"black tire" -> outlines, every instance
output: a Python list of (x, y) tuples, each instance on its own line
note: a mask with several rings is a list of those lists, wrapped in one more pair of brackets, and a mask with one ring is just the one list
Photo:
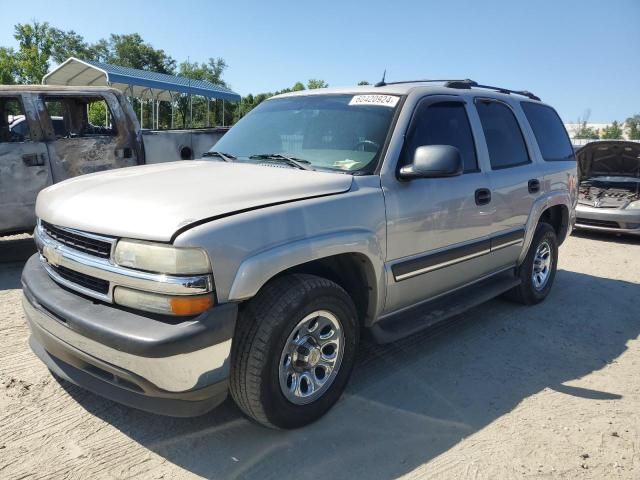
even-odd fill
[[(350, 297), (340, 286), (324, 278), (305, 274), (293, 274), (278, 278), (266, 284), (255, 297), (242, 306), (239, 315), (231, 353), (230, 392), (239, 407), (248, 417), (267, 427), (288, 429), (301, 427), (316, 420), (329, 410), (341, 395), (349, 379), (354, 363), (359, 340), (359, 326), (355, 307)], [(327, 310), (338, 318), (344, 335), (344, 348), (341, 364), (333, 381), (320, 397), (305, 405), (294, 404), (285, 397), (280, 386), (279, 370), (281, 355), (288, 338), (300, 320), (316, 310)]]
[[(525, 259), (518, 269), (517, 274), (521, 280), (521, 284), (506, 293), (506, 297), (512, 300), (527, 305), (533, 305), (541, 302), (546, 298), (550, 291), (554, 281), (557, 268), (558, 256), (558, 245), (555, 231), (552, 226), (546, 223), (539, 223), (534, 234), (533, 238)], [(534, 283), (533, 274), (535, 257), (539, 246), (545, 242), (550, 247), (550, 251), (551, 260), (547, 280), (541, 288), (537, 288)]]

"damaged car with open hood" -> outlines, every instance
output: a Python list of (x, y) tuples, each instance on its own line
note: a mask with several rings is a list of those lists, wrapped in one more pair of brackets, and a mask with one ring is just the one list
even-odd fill
[(584, 146), (576, 152), (580, 182), (578, 204), (576, 210), (576, 228), (624, 234), (640, 235), (640, 143), (630, 141), (613, 140), (609, 141), (594, 141)]

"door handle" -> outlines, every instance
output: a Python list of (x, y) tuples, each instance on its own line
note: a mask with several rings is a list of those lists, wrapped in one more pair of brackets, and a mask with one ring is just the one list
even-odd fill
[(489, 189), (485, 188), (480, 188), (475, 191), (475, 203), (478, 205), (485, 205), (490, 203), (491, 201), (491, 192)]
[(528, 189), (529, 193), (538, 193), (540, 190), (541, 184), (540, 186), (540, 181), (537, 179), (530, 179), (528, 182)]
[(23, 154), (22, 157), (23, 162), (25, 165), (30, 167), (35, 166), (45, 166), (45, 158), (44, 154)]

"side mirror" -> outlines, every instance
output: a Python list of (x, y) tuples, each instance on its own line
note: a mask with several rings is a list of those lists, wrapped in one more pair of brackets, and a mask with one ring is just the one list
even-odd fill
[(399, 173), (400, 179), (425, 178), (433, 178), (457, 176), (463, 174), (463, 162), (458, 148), (448, 145), (430, 145), (418, 147), (415, 151), (413, 159), (411, 163), (401, 168)]

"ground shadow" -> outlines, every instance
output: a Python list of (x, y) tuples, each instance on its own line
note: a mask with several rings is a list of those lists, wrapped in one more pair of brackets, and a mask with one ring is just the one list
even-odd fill
[(26, 260), (37, 251), (32, 237), (24, 235), (19, 237), (0, 237), (0, 290), (8, 290), (21, 288), (21, 283), (20, 278), (22, 269)]
[(30, 256), (36, 252), (36, 246), (32, 237), (22, 238), (0, 237), (0, 268), (4, 268), (3, 264), (19, 262), (25, 262)]
[(5, 290), (9, 290), (21, 288), (21, 274), (24, 264), (23, 262), (14, 262), (8, 263), (0, 264), (0, 291)]
[(618, 392), (599, 392), (563, 384), (600, 369), (625, 351), (627, 341), (640, 335), (640, 323), (637, 314), (638, 284), (558, 270), (556, 285), (547, 301), (534, 307), (524, 307), (498, 299), (472, 310), (434, 331), (421, 333), (386, 346), (364, 345), (351, 383), (345, 395), (328, 415), (313, 425), (296, 431), (282, 432), (267, 430), (246, 420), (230, 401), (205, 416), (192, 419), (172, 419), (139, 412), (89, 394), (67, 383), (62, 384), (88, 411), (102, 418), (142, 445), (189, 471), (204, 477), (229, 478), (284, 478), (295, 474), (296, 478), (343, 478), (348, 470), (351, 478), (388, 479), (410, 472), (513, 409), (524, 399), (546, 388), (596, 401), (614, 402), (621, 397)]

